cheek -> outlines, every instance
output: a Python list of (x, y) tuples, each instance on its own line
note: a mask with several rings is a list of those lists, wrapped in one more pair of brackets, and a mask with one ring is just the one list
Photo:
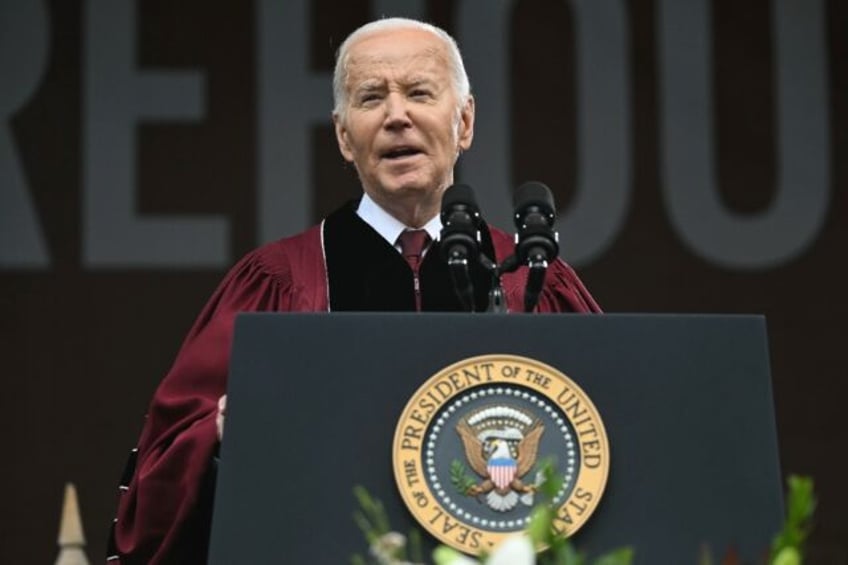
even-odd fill
[(357, 116), (357, 118), (348, 122), (347, 127), (347, 134), (346, 138), (349, 146), (355, 153), (359, 153), (366, 149), (372, 143), (374, 136), (374, 128), (368, 121), (361, 116)]

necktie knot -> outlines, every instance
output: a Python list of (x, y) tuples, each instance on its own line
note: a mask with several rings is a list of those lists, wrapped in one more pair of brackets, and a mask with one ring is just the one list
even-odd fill
[(398, 242), (401, 248), (401, 253), (414, 272), (417, 274), (423, 252), (430, 240), (429, 235), (426, 230), (419, 229), (417, 230), (406, 230), (401, 233), (398, 239)]

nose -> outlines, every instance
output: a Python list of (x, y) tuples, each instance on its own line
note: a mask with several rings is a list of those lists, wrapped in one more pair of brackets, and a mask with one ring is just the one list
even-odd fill
[(408, 112), (407, 99), (401, 94), (396, 92), (392, 92), (385, 98), (385, 115), (384, 126), (386, 129), (393, 130), (403, 129), (412, 126)]

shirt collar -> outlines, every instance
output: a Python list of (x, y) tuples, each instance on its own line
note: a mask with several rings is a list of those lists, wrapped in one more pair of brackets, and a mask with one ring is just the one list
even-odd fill
[[(364, 193), (357, 210), (357, 215), (385, 239), (390, 245), (395, 246), (399, 235), (407, 229), (415, 229), (405, 225), (374, 202), (367, 193)], [(438, 240), (442, 227), (440, 216), (439, 213), (422, 227), (430, 236), (433, 241)]]

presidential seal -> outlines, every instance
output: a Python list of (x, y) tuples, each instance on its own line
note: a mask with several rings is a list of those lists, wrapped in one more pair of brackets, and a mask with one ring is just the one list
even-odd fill
[(436, 373), (416, 391), (401, 415), (394, 437), (393, 454), (394, 474), (403, 502), (421, 525), (441, 542), (472, 555), (488, 551), (506, 536), (527, 527), (541, 477), (541, 461), (551, 459), (564, 484), (552, 501), (555, 511), (554, 528), (568, 536), (574, 534), (592, 515), (604, 492), (610, 464), (609, 445), (603, 423), (593, 403), (575, 383), (557, 369), (533, 359), (510, 355), (486, 355), (463, 360)]

